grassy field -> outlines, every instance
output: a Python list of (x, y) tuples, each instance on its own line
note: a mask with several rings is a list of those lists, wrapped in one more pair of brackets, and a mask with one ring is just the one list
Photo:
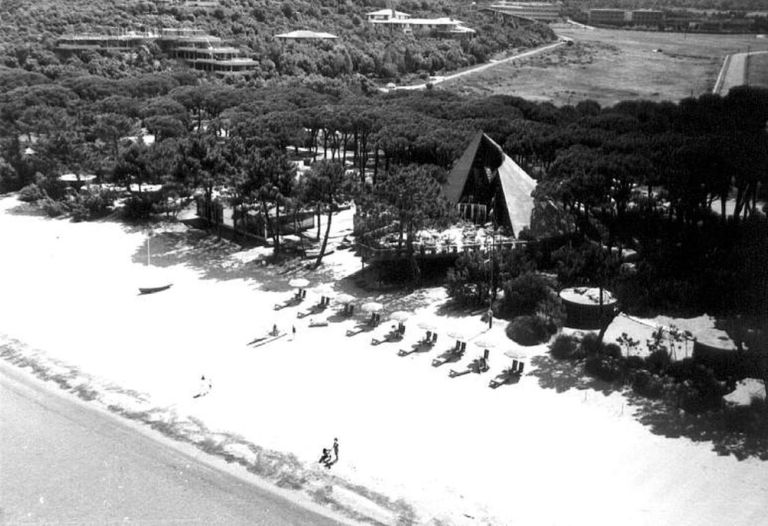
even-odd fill
[[(611, 105), (626, 99), (677, 100), (688, 96), (711, 92), (725, 56), (749, 48), (753, 50), (768, 50), (768, 40), (745, 35), (688, 34), (599, 29), (588, 30), (562, 25), (554, 28), (559, 35), (574, 39), (575, 45), (561, 48), (554, 52), (518, 62), (507, 63), (480, 73), (444, 83), (441, 88), (469, 94), (508, 94), (535, 100), (550, 101), (559, 105), (591, 99), (603, 105)], [(755, 68), (764, 67), (761, 62), (755, 61)]]
[(748, 81), (749, 85), (759, 87), (768, 88), (768, 53), (760, 54), (752, 55), (749, 60), (749, 66)]

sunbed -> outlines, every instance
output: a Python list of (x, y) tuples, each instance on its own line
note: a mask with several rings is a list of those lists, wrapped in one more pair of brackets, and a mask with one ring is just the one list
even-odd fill
[(428, 330), (424, 338), (418, 342), (412, 345), (411, 351), (407, 351), (404, 349), (400, 349), (397, 354), (402, 357), (418, 352), (426, 352), (432, 349), (436, 343), (437, 339), (437, 333), (433, 333)]
[(465, 370), (459, 371), (451, 369), (448, 374), (451, 378), (464, 375), (473, 372), (479, 374), (489, 371), (489, 366), (488, 362), (489, 354), (489, 350), (485, 349), (482, 356), (481, 356), (468, 365)]
[(490, 381), (489, 386), (494, 389), (502, 385), (519, 381), (524, 369), (524, 363), (514, 359), (512, 366), (506, 369), (500, 374)]
[(298, 305), (303, 301), (306, 295), (306, 291), (300, 290), (289, 299), (281, 304), (277, 304), (274, 306), (274, 310), (281, 310), (281, 309)]
[(446, 363), (459, 361), (463, 356), (466, 350), (466, 342), (457, 341), (455, 347), (445, 352), (433, 360), (432, 363), (433, 367), (438, 367)]
[(378, 345), (382, 343), (393, 342), (402, 340), (404, 332), (404, 327), (402, 324), (399, 326), (393, 326), (389, 333), (388, 333), (381, 339), (373, 338), (371, 342), (372, 345)]
[(369, 319), (362, 323), (358, 325), (353, 329), (349, 329), (345, 332), (347, 336), (353, 336), (359, 334), (363, 332), (368, 332), (374, 329), (378, 324), (380, 319), (378, 314), (373, 313)]

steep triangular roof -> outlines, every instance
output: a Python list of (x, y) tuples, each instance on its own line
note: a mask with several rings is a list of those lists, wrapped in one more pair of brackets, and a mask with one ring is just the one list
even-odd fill
[(530, 227), (531, 217), (534, 206), (534, 200), (531, 195), (536, 186), (536, 181), (530, 177), (527, 173), (508, 156), (503, 154), (504, 160), (498, 170), (509, 218), (514, 234), (518, 235), (524, 227)]
[(484, 135), (482, 132), (478, 132), (472, 140), (462, 155), (452, 168), (443, 186), (443, 193), (447, 200), (453, 205), (459, 202), (472, 166), (476, 156)]
[(502, 155), (502, 162), (498, 169), (498, 176), (511, 226), (516, 236), (525, 227), (529, 227), (534, 204), (532, 193), (536, 186), (536, 181), (532, 178), (516, 163), (508, 156), (496, 142), (482, 132), (478, 132), (450, 172), (443, 186), (443, 193), (451, 204), (457, 204), (460, 200), (473, 164), (484, 140)]

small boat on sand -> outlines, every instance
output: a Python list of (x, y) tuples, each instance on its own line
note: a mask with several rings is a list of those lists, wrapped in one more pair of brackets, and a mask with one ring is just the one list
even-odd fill
[[(144, 295), (151, 294), (163, 291), (168, 289), (173, 285), (170, 283), (156, 283), (149, 286), (139, 287), (139, 294)], [(149, 236), (147, 239), (147, 268), (150, 269), (151, 267), (150, 239)]]

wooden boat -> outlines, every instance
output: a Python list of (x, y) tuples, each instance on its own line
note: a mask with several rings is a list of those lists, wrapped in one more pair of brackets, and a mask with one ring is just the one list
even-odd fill
[(169, 289), (172, 285), (173, 284), (168, 284), (166, 285), (154, 287), (139, 287), (139, 290), (141, 295), (150, 294), (163, 291)]

